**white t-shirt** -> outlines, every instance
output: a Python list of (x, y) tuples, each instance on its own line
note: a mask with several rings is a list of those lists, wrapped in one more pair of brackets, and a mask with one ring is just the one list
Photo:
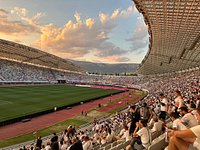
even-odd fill
[(113, 139), (113, 135), (112, 134), (108, 134), (106, 138), (106, 142), (108, 143), (112, 142)]
[(152, 132), (157, 131), (162, 131), (162, 128), (163, 124), (159, 119), (159, 121), (154, 123), (153, 128), (151, 130)]
[(102, 137), (101, 142), (102, 145), (106, 143), (106, 139), (104, 137), (103, 139)]
[(100, 124), (96, 124), (95, 126), (95, 130), (99, 130), (100, 128)]
[(126, 142), (131, 140), (131, 136), (129, 136), (129, 130), (127, 130), (123, 133), (123, 137), (122, 135), (121, 139), (125, 139)]
[(154, 107), (154, 111), (157, 115), (160, 111), (160, 108), (158, 104), (156, 104), (156, 106)]
[(141, 138), (141, 141), (144, 147), (146, 147), (147, 144), (149, 144), (149, 140), (150, 140), (148, 131), (149, 130), (145, 127), (141, 128), (137, 133)]
[(178, 103), (178, 108), (182, 107), (184, 103), (183, 99), (178, 97), (176, 98), (175, 99), (175, 104)]
[(93, 137), (93, 141), (98, 142), (96, 143), (100, 143), (100, 137), (98, 133), (95, 133)]
[(200, 100), (197, 100), (196, 105), (197, 108), (200, 102)]
[(90, 141), (86, 141), (83, 145), (83, 150), (92, 150), (92, 142), (89, 140)]
[(165, 104), (165, 105), (164, 107), (161, 103), (161, 111), (167, 111), (166, 105), (168, 104), (168, 100), (165, 98), (163, 98), (161, 102)]
[(181, 120), (182, 122), (186, 123), (189, 128), (193, 127), (197, 125), (198, 125), (198, 123), (195, 117), (193, 117), (195, 116), (190, 113), (188, 113), (184, 115)]
[(196, 109), (195, 109), (191, 111), (191, 114), (194, 115), (195, 119), (198, 120), (196, 114), (197, 116), (197, 112), (198, 113)]
[(124, 128), (120, 131), (119, 136), (122, 136), (126, 130)]
[(193, 146), (197, 148), (199, 150), (200, 150), (200, 125), (198, 125), (189, 129), (195, 134), (196, 138), (196, 139), (193, 144)]
[(150, 121), (149, 120), (148, 126), (153, 127), (153, 126), (155, 122), (152, 117)]
[(49, 145), (48, 144), (45, 148), (45, 150), (51, 150), (51, 146)]
[(63, 144), (60, 149), (61, 150), (65, 150), (69, 147), (68, 146), (67, 144)]
[(177, 129), (178, 130), (186, 130), (187, 128), (181, 121), (178, 117), (177, 119), (173, 121), (173, 128)]

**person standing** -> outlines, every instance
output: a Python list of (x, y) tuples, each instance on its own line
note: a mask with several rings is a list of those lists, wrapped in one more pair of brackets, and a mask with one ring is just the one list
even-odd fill
[(184, 103), (183, 96), (182, 96), (180, 91), (178, 90), (176, 90), (176, 94), (177, 96), (174, 101), (175, 101), (175, 108), (176, 106), (175, 112), (177, 113), (180, 107), (184, 106)]
[(42, 146), (42, 140), (40, 135), (37, 139), (36, 143), (36, 147), (40, 148), (41, 150)]
[(165, 97), (163, 93), (160, 94), (160, 97), (161, 101), (160, 99), (161, 107), (160, 111), (161, 110), (159, 117), (161, 119), (164, 121), (166, 119), (166, 115), (168, 110), (168, 101), (166, 97)]
[(146, 123), (148, 123), (152, 116), (152, 110), (146, 105), (148, 104), (144, 102), (142, 105), (142, 107), (140, 109), (140, 114), (141, 120), (142, 118), (145, 122), (146, 120)]
[(140, 115), (138, 111), (137, 110), (135, 105), (131, 106), (130, 107), (130, 114), (131, 122), (129, 131), (129, 135), (132, 135), (136, 127), (136, 122), (139, 122), (140, 118)]

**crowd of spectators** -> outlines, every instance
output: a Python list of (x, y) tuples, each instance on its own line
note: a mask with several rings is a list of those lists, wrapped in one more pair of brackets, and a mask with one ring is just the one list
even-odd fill
[(52, 73), (49, 69), (42, 68), (33, 66), (20, 63), (16, 62), (13, 62), (5, 60), (1, 60), (0, 63), (0, 80), (3, 81), (39, 81), (51, 81), (55, 80), (55, 78)]
[[(100, 145), (107, 145), (110, 143), (118, 142), (119, 143), (123, 141), (126, 142), (126, 149), (147, 149), (151, 146), (153, 141), (160, 135), (165, 135), (164, 139), (166, 144), (166, 149), (172, 150), (181, 149), (179, 150), (188, 149), (200, 149), (200, 127), (199, 123), (200, 119), (199, 117), (200, 111), (200, 98), (199, 69), (194, 71), (175, 74), (171, 76), (149, 77), (148, 82), (138, 83), (138, 86), (149, 91), (148, 96), (144, 100), (140, 101), (135, 104), (130, 106), (126, 111), (119, 113), (105, 121), (95, 123), (95, 124), (90, 132), (85, 131), (75, 132), (73, 136), (69, 136), (68, 129), (60, 138), (58, 149), (67, 149), (72, 150), (74, 147), (79, 146), (85, 150), (91, 150)], [(82, 76), (78, 79), (82, 80), (87, 77)], [(50, 148), (52, 143), (45, 145)], [(97, 76), (95, 81), (100, 80)], [(107, 80), (111, 78), (108, 76)], [(185, 136), (187, 134), (190, 136)]]
[(121, 85), (131, 87), (137, 87), (148, 90), (148, 95), (144, 100), (140, 101), (135, 104), (130, 106), (125, 112), (119, 113), (105, 121), (95, 123), (91, 131), (89, 132), (85, 131), (75, 132), (75, 130), (70, 127), (60, 136), (54, 135), (54, 140), (50, 140), (47, 142), (42, 141), (41, 137), (38, 137), (36, 144), (29, 149), (41, 149), (45, 150), (70, 149), (68, 150), (79, 149), (88, 150), (93, 149), (99, 145), (106, 145), (115, 142), (119, 143), (122, 142), (126, 142), (126, 149), (138, 149), (138, 146), (148, 149), (152, 144), (153, 140), (160, 135), (165, 135), (165, 143), (168, 144), (167, 149), (172, 150), (181, 149), (179, 150), (190, 149), (200, 149), (200, 125), (198, 125), (200, 120), (199, 116), (200, 112), (200, 71), (196, 70), (159, 76), (145, 76), (131, 77), (109, 76), (78, 74), (61, 72), (44, 68), (37, 69), (38, 67), (22, 64), (9, 62), (5, 60), (0, 62), (0, 80), (11, 81), (35, 80), (38, 81), (54, 81), (60, 78), (66, 79), (68, 82), (77, 83)]
[(60, 80), (64, 80), (69, 83), (96, 84), (110, 84), (108, 85), (115, 84), (124, 85), (127, 83), (131, 83), (135, 80), (134, 78), (136, 77), (128, 77), (104, 75), (90, 75), (88, 74), (71, 72), (61, 71), (49, 68), (40, 67), (13, 61), (5, 60), (2, 59), (0, 62), (0, 81), (9, 82), (22, 82), (20, 81), (29, 82), (50, 82), (48, 83), (54, 82)]
[[(173, 112), (169, 115), (172, 122), (166, 123), (166, 120), (152, 112), (150, 107), (147, 107), (146, 103), (141, 103), (144, 105), (140, 106), (141, 102), (140, 102), (135, 105), (131, 105), (125, 111), (118, 113), (112, 117), (103, 121), (96, 121), (90, 129), (76, 131), (74, 127), (70, 126), (63, 132), (61, 136), (58, 136), (54, 133), (52, 137), (46, 141), (42, 141), (40, 135), (37, 139), (34, 145), (21, 148), (21, 150), (33, 149), (52, 150), (92, 150), (96, 148), (102, 148), (106, 149), (106, 146), (110, 146), (109, 149), (113, 149), (111, 147), (114, 143), (119, 144), (123, 142), (126, 144), (119, 150), (123, 149), (123, 148), (128, 150), (133, 149), (148, 149), (152, 144), (152, 140), (156, 139), (160, 134), (166, 134), (165, 140), (168, 138), (169, 150), (181, 149), (188, 149), (188, 147), (195, 149), (194, 146), (198, 150), (199, 146), (199, 133), (200, 125), (197, 123), (200, 122), (200, 108), (195, 108), (195, 115), (188, 111), (187, 107), (183, 106), (180, 109), (179, 113)], [(187, 133), (190, 136), (186, 136)]]

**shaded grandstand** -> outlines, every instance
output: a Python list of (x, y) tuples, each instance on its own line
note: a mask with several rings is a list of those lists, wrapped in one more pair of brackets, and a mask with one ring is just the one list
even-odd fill
[(200, 12), (199, 1), (197, 0), (183, 1), (178, 1), (174, 0), (170, 1), (163, 1), (155, 0), (157, 1), (143, 0), (133, 0), (139, 12), (143, 14), (145, 23), (148, 27), (149, 39), (149, 50), (138, 69), (138, 73), (143, 74), (160, 74), (184, 70), (196, 67), (199, 67), (200, 55), (200, 20), (199, 16)]
[(9, 59), (10, 60), (14, 60), (23, 63), (30, 64), (43, 67), (60, 70), (65, 71), (70, 71), (79, 72), (83, 71), (80, 67), (76, 65), (69, 61), (67, 61), (61, 58), (56, 56), (37, 49), (20, 44), (9, 41), (8, 41), (1, 39), (0, 40), (0, 48), (1, 46), (0, 54), (1, 58)]

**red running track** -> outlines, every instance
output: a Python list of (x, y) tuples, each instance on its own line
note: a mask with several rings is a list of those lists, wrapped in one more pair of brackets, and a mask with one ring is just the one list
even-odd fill
[[(122, 93), (101, 99), (86, 103), (85, 104), (72, 107), (72, 109), (65, 110), (61, 110), (56, 112), (40, 116), (32, 119), (31, 121), (27, 122), (24, 123), (20, 122), (5, 126), (1, 127), (0, 128), (0, 140), (4, 140), (7, 139), (21, 135), (39, 130), (40, 129), (53, 125), (57, 123), (68, 119), (80, 114), (82, 110), (84, 111), (88, 111), (96, 107), (99, 103), (104, 104), (105, 104), (111, 100), (115, 100), (121, 97), (121, 98), (128, 94), (130, 92), (126, 92)], [(109, 110), (104, 110), (107, 112), (111, 109), (107, 109)]]

